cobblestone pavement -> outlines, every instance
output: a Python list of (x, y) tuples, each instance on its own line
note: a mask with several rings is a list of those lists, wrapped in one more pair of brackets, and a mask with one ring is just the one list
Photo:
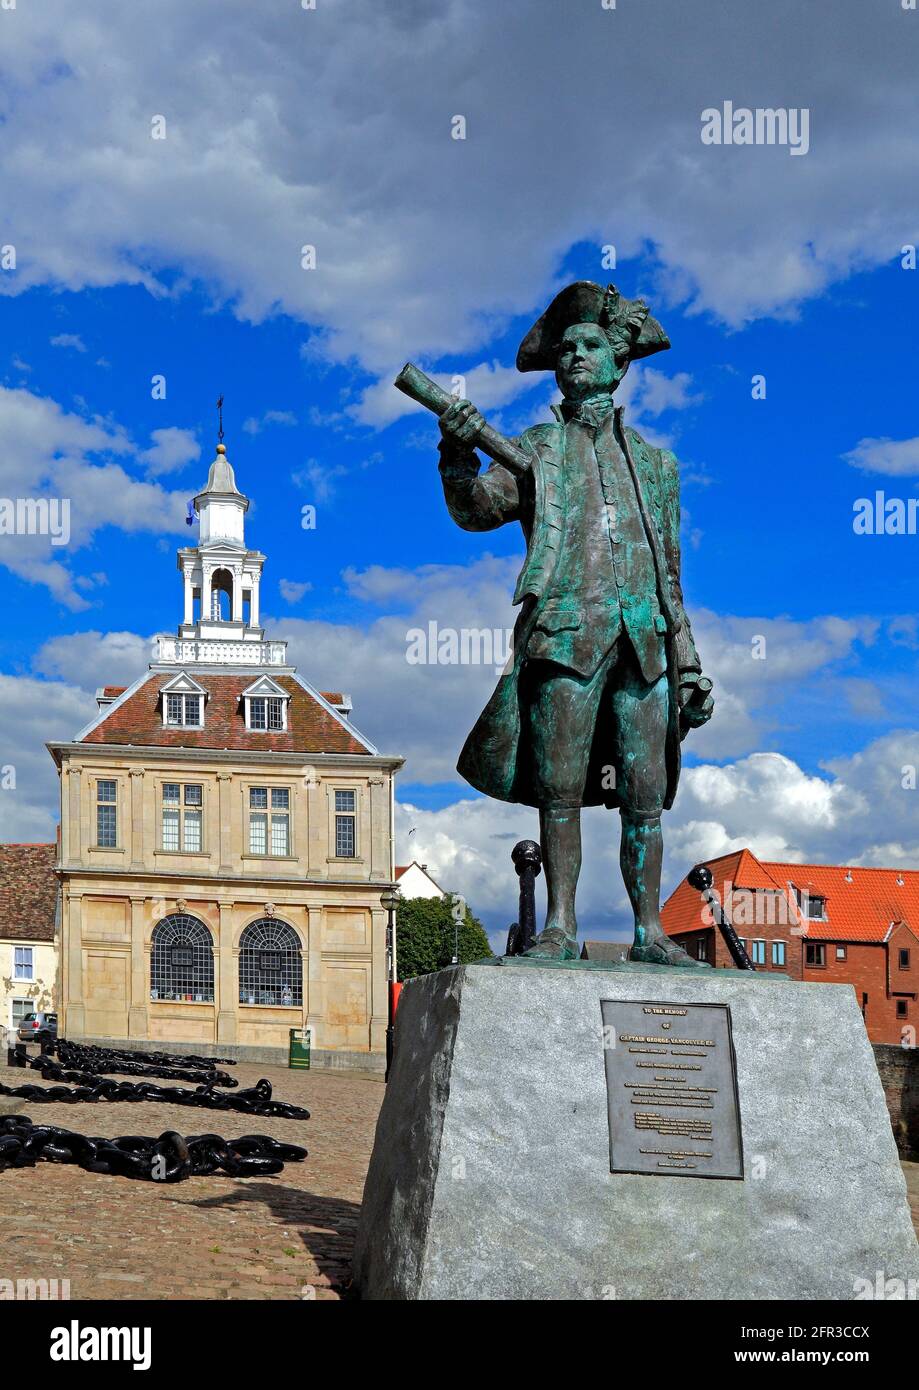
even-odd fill
[[(359, 1205), (384, 1089), (381, 1077), (323, 1070), (293, 1071), (277, 1066), (242, 1064), (229, 1069), (244, 1088), (265, 1075), (273, 1084), (274, 1098), (310, 1108), (310, 1121), (281, 1120), (153, 1103), (40, 1104), (17, 1102), (34, 1123), (51, 1123), (88, 1134), (103, 1135), (218, 1132), (228, 1139), (256, 1132), (305, 1146), (310, 1154), (302, 1164), (289, 1164), (276, 1176), (235, 1180), (219, 1174), (195, 1177), (167, 1187), (48, 1163), (0, 1173), (0, 1279), (69, 1279), (72, 1299), (337, 1299), (347, 1284)], [(44, 1084), (37, 1073), (0, 1066), (0, 1080), (4, 1085)]]
[[(77, 1167), (40, 1163), (33, 1169), (0, 1172), (0, 1279), (69, 1279), (72, 1299), (339, 1299), (346, 1288), (359, 1207), (384, 1085), (379, 1077), (242, 1064), (232, 1069), (242, 1088), (264, 1075), (273, 1083), (275, 1098), (306, 1106), (313, 1114), (309, 1121), (278, 1120), (150, 1103), (21, 1106), (33, 1120), (100, 1135), (218, 1132), (229, 1138), (258, 1131), (309, 1148), (309, 1158), (269, 1178), (194, 1177), (167, 1187), (85, 1172)], [(919, 1163), (903, 1163), (914, 1224), (919, 1234)], [(42, 1083), (38, 1074), (0, 1066), (2, 1084)]]

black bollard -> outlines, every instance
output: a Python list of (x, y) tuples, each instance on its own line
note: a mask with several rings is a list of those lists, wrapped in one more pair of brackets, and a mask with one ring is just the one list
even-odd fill
[(713, 876), (707, 866), (701, 864), (695, 866), (687, 876), (688, 883), (700, 893), (712, 912), (713, 917), (723, 936), (737, 968), (743, 970), (755, 971), (755, 966), (740, 941), (729, 919), (724, 912), (716, 892), (711, 891)]
[(507, 955), (521, 955), (534, 943), (536, 932), (535, 881), (541, 866), (541, 851), (538, 842), (525, 840), (518, 843), (512, 852), (512, 860), (519, 878), (519, 908), (518, 921), (509, 931)]

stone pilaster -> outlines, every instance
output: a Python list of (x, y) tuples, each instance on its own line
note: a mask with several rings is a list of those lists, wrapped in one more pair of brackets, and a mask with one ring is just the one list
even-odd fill
[(236, 1043), (238, 1035), (238, 996), (237, 963), (233, 948), (233, 916), (232, 903), (219, 903), (219, 937), (215, 986), (217, 1014), (217, 1043)]
[(322, 1028), (325, 1011), (325, 995), (322, 972), (322, 908), (309, 906), (307, 910), (309, 919), (308, 936), (307, 968), (304, 974), (304, 982), (306, 994), (304, 1001), (304, 1015), (307, 1025), (312, 1028), (313, 1047), (322, 1047)]
[(217, 773), (219, 808), (219, 862), (218, 873), (229, 875), (232, 871), (231, 857), (232, 853), (232, 831), (231, 827), (232, 811), (231, 803), (232, 793), (232, 774), (228, 773)]
[(65, 931), (66, 953), (65, 999), (61, 1031), (61, 1036), (81, 1037), (85, 1031), (85, 1010), (83, 1001), (82, 956), (82, 899), (80, 895), (71, 895), (68, 904), (69, 917)]
[(143, 803), (144, 787), (144, 769), (130, 769), (131, 843), (131, 869), (142, 869), (144, 864), (144, 807)]
[(146, 1039), (148, 1035), (148, 1002), (149, 992), (145, 946), (146, 898), (132, 896), (130, 900), (131, 906), (131, 961), (128, 1030), (130, 1038)]
[(368, 780), (368, 793), (369, 809), (365, 819), (365, 848), (363, 856), (368, 864), (369, 878), (374, 882), (388, 882), (390, 872), (389, 831), (389, 803), (387, 778), (371, 776)]
[(388, 989), (386, 951), (387, 910), (380, 907), (371, 910), (371, 1021), (370, 1026), (371, 1050), (385, 1049), (385, 1037), (388, 1020)]
[(69, 862), (75, 864), (81, 863), (82, 847), (81, 784), (82, 780), (81, 767), (69, 768), (68, 787), (69, 796), (67, 853)]

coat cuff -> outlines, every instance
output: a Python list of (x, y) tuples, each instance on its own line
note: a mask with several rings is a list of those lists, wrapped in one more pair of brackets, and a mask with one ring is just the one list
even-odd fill
[(482, 464), (474, 449), (459, 447), (442, 439), (439, 446), (440, 459), (439, 470), (442, 478), (452, 481), (474, 480), (478, 475)]

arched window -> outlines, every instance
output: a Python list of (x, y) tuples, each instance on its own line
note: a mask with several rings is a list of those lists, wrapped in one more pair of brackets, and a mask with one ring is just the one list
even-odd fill
[(160, 921), (153, 930), (151, 953), (151, 1000), (190, 1000), (196, 1002), (212, 1002), (214, 998), (214, 972), (212, 939), (209, 930), (199, 919), (183, 914), (173, 914)]
[(239, 955), (239, 999), (241, 1003), (274, 1006), (302, 1007), (302, 959), (299, 938), (288, 924), (271, 919), (263, 918), (249, 925), (242, 934)]
[(222, 568), (213, 572), (211, 583), (211, 608), (210, 619), (217, 621), (226, 621), (233, 618), (233, 579), (231, 573), (226, 569)]

